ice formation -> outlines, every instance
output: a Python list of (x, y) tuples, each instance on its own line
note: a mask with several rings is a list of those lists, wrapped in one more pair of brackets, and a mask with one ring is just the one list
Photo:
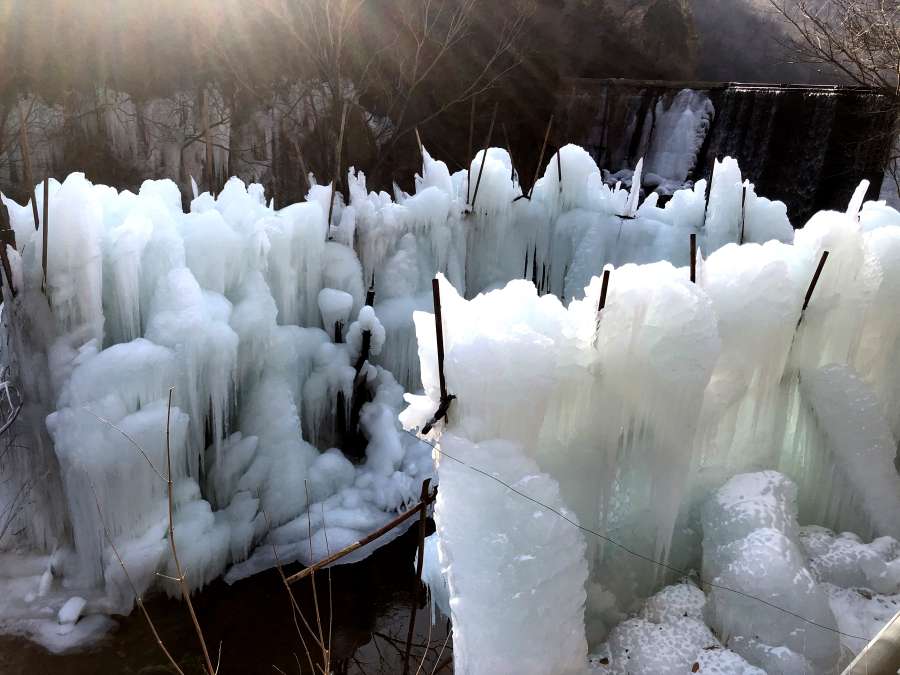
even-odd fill
[[(439, 460), (438, 545), (429, 558), (446, 577), (458, 672), (489, 672), (499, 653), (520, 672), (580, 672), (593, 649), (669, 578), (658, 568), (576, 530), (558, 514), (658, 559), (699, 566), (701, 533), (696, 505), (735, 474), (768, 467), (782, 470), (797, 482), (800, 520), (873, 537), (896, 532), (883, 506), (897, 495), (892, 442), (900, 429), (900, 387), (891, 366), (900, 330), (879, 308), (895, 305), (900, 293), (900, 214), (882, 204), (853, 204), (847, 213), (821, 213), (795, 236), (782, 204), (758, 197), (730, 158), (716, 164), (711, 181), (675, 192), (664, 206), (635, 179), (629, 189), (609, 185), (584, 149), (561, 147), (526, 200), (505, 149), (479, 151), (467, 171), (453, 173), (425, 152), (413, 194), (368, 192), (363, 174), (350, 170), (347, 201), (339, 195), (328, 223), (331, 187), (314, 185), (305, 202), (274, 210), (260, 188), (232, 178), (218, 195), (197, 194), (185, 214), (174, 182), (147, 180), (137, 194), (92, 184), (79, 173), (49, 185), (48, 274), (44, 285), (41, 270), (43, 223), (35, 230), (30, 207), (6, 201), (18, 246), (7, 250), (15, 296), (4, 283), (3, 358), (27, 402), (3, 460), (0, 510), (28, 490), (29, 508), (13, 510), (1, 548), (18, 563), (2, 569), (4, 629), (26, 632), (60, 649), (58, 613), (74, 596), (84, 599), (71, 633), (104, 626), (103, 614), (130, 612), (134, 596), (109, 542), (114, 542), (138, 591), (175, 589), (154, 573), (172, 574), (167, 534), (167, 455), (175, 484), (175, 540), (194, 589), (223, 574), (229, 582), (282, 562), (312, 562), (356, 540), (417, 500), (422, 480), (434, 472), (431, 447), (400, 429), (399, 412), (408, 428), (423, 426), (439, 403), (430, 284), (440, 274), (449, 390), (456, 396), (440, 446), (553, 507), (556, 515), (450, 462)], [(832, 255), (801, 322), (800, 304), (822, 251)], [(658, 148), (645, 166), (677, 165), (685, 147), (670, 156)], [(700, 249), (697, 284), (689, 282), (690, 234)], [(870, 569), (881, 593), (889, 591), (894, 567)], [(613, 270), (605, 308), (597, 313), (603, 269)], [(839, 416), (861, 432), (853, 434), (831, 422)], [(722, 649), (709, 663), (740, 658)], [(495, 583), (484, 583), (483, 570), (496, 569)]]
[[(757, 601), (711, 596), (710, 622), (720, 640), (752, 665), (771, 671), (782, 657), (810, 672), (827, 672), (846, 662), (827, 595), (806, 565), (798, 540), (798, 521), (858, 532), (863, 537), (896, 536), (900, 476), (895, 469), (897, 409), (894, 320), (885, 319), (885, 308), (896, 302), (900, 214), (883, 204), (865, 204), (855, 198), (846, 212), (820, 212), (792, 238), (782, 206), (757, 197), (730, 159), (717, 163), (708, 202), (701, 187), (677, 193), (667, 205), (673, 219), (669, 228), (646, 224), (659, 211), (652, 197), (639, 207), (636, 220), (618, 219), (622, 234), (604, 232), (603, 216), (586, 204), (603, 192), (590, 169), (582, 172), (577, 149), (562, 150), (574, 163), (562, 171), (572, 181), (545, 202), (558, 213), (550, 239), (550, 272), (536, 275), (536, 285), (519, 279), (476, 296), (441, 278), (446, 381), (453, 399), (448, 421), (431, 434), (443, 450), (446, 436), (455, 448), (512, 443), (520, 455), (535, 461), (534, 480), (554, 480), (573, 521), (629, 549), (584, 533), (588, 571), (586, 603), (558, 622), (584, 623), (590, 648), (617, 634), (616, 627), (673, 572), (646, 561), (648, 557), (684, 570), (703, 566), (704, 583), (719, 577), (728, 587), (755, 589), (826, 628), (805, 624), (800, 631)], [(456, 640), (486, 627), (468, 624), (453, 602), (464, 600), (465, 570), (478, 564), (494, 569), (483, 548), (461, 546), (451, 535), (461, 511), (439, 500), (437, 510), (439, 564), (447, 575)], [(774, 479), (757, 510), (699, 520), (699, 503), (735, 475), (758, 469), (778, 469), (791, 478)], [(433, 315), (415, 314), (424, 395), (407, 395), (408, 407), (401, 418), (409, 428), (422, 428), (441, 404)], [(699, 261), (696, 285), (689, 282), (685, 241), (695, 231), (706, 256)], [(531, 552), (548, 572), (540, 581), (550, 587), (564, 583), (553, 573), (564, 554), (545, 555), (536, 544)], [(867, 585), (881, 594), (892, 587), (893, 563), (875, 564)], [(831, 254), (805, 311), (802, 305), (823, 252)], [(496, 594), (513, 594), (521, 586), (511, 572), (497, 580)], [(492, 463), (490, 453), (466, 452), (467, 461), (480, 472)], [(465, 672), (478, 673), (491, 656), (467, 654)], [(604, 308), (598, 312), (602, 267), (612, 272)], [(572, 598), (582, 580), (574, 574), (559, 595)], [(457, 462), (439, 459), (438, 476), (458, 471)], [(547, 659), (538, 672), (559, 672), (548, 642)], [(628, 211), (629, 194), (612, 193), (621, 214)], [(471, 525), (473, 541), (494, 536)], [(526, 526), (524, 520), (508, 519), (507, 532)], [(551, 164), (541, 188), (559, 177)], [(500, 470), (486, 469), (500, 481), (510, 482)], [(527, 650), (525, 637), (508, 651)], [(495, 499), (504, 493), (503, 483), (494, 483)], [(761, 638), (757, 620), (771, 627)], [(510, 480), (528, 485), (515, 471)], [(858, 639), (843, 646), (858, 651)]]

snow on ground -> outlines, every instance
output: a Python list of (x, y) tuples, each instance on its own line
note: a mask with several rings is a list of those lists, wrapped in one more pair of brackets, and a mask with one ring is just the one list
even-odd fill
[[(588, 153), (571, 144), (550, 160), (530, 199), (522, 199), (506, 150), (478, 152), (468, 171), (453, 173), (425, 152), (413, 195), (368, 192), (363, 174), (349, 172), (349, 201), (338, 195), (327, 223), (332, 188), (314, 184), (306, 201), (277, 210), (265, 203), (263, 187), (231, 179), (219, 195), (197, 194), (186, 213), (172, 181), (146, 181), (137, 194), (92, 184), (80, 173), (49, 185), (48, 275), (42, 280), (43, 225), (35, 231), (31, 208), (6, 201), (18, 246), (9, 252), (16, 297), (4, 285), (3, 356), (27, 401), (2, 467), (13, 479), (0, 484), (0, 513), (26, 490), (30, 506), (13, 514), (0, 548), (20, 564), (0, 577), (4, 630), (46, 634), (40, 622), (53, 621), (54, 648), (62, 650), (114, 614), (132, 611), (135, 591), (177, 590), (155, 573), (173, 574), (167, 531), (169, 458), (174, 482), (175, 541), (194, 590), (224, 574), (229, 582), (286, 561), (312, 562), (372, 531), (417, 500), (422, 480), (433, 474), (432, 448), (400, 429), (399, 413), (408, 427), (421, 427), (436, 410), (438, 395), (430, 283), (441, 274), (452, 426), (460, 451), (475, 460), (496, 445), (498, 467), (584, 523), (660, 558), (699, 555), (698, 523), (684, 520), (698, 501), (740, 471), (780, 467), (798, 482), (803, 521), (833, 525), (839, 505), (860, 503), (858, 532), (868, 536), (885, 529), (878, 507), (858, 497), (868, 474), (851, 469), (854, 451), (886, 463), (887, 437), (900, 429), (900, 388), (891, 370), (900, 331), (879, 309), (900, 300), (900, 214), (882, 204), (853, 204), (847, 213), (820, 213), (795, 239), (783, 205), (757, 196), (730, 158), (716, 164), (707, 201), (705, 181), (675, 193), (663, 208), (634, 188), (609, 187)], [(477, 616), (497, 613), (496, 640), (512, 653), (533, 656), (533, 672), (573, 669), (663, 582), (656, 569), (625, 564), (624, 554), (551, 523), (535, 530), (536, 511), (508, 505), (506, 516), (471, 521), (517, 543), (497, 555), (507, 582), (481, 590), (476, 553), (454, 519), (466, 513), (466, 497), (454, 496), (452, 467), (442, 463), (436, 559), (447, 575), (459, 659), (471, 664), (488, 663)], [(869, 429), (864, 446), (847, 449), (842, 436), (816, 421), (843, 404), (817, 395), (816, 374), (833, 363), (849, 368), (859, 384), (849, 405), (867, 404), (851, 424)], [(647, 168), (675, 172), (694, 146), (654, 149)], [(695, 102), (677, 100), (663, 121), (677, 130), (703, 120)], [(833, 253), (798, 332), (801, 300), (820, 253)], [(833, 466), (834, 502), (817, 503), (807, 489)], [(506, 621), (502, 605), (526, 585), (521, 622)], [(701, 252), (697, 285), (688, 281), (689, 234), (696, 234)], [(531, 620), (552, 615), (561, 632), (552, 647)], [(605, 310), (597, 313), (603, 267), (614, 270)], [(502, 508), (484, 485), (484, 509)], [(541, 671), (540, 654), (555, 665)]]

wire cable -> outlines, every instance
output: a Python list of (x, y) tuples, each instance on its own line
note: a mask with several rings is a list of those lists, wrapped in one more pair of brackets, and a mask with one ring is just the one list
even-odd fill
[[(630, 555), (685, 577), (690, 576), (690, 572), (640, 553), (591, 528), (585, 527), (558, 510), (517, 489), (501, 479), (477, 467), (471, 465), (447, 453), (436, 445), (412, 432), (404, 429), (404, 432), (433, 448), (438, 454), (498, 483), (519, 496), (554, 514), (568, 523), (582, 531), (597, 537), (620, 549)], [(813, 626), (832, 632), (841, 636), (862, 641), (868, 643), (870, 638), (846, 633), (803, 616), (793, 611), (746, 592), (704, 580), (700, 578), (701, 585), (733, 593), (760, 603), (798, 619)]]

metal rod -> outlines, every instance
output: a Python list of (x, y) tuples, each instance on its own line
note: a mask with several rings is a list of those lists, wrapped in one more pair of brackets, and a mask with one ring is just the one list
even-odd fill
[(479, 171), (472, 200), (471, 207), (474, 209), (486, 160), (486, 156), (491, 142), (499, 102), (497, 102), (494, 107), (488, 133), (485, 144), (483, 153), (482, 162)]
[[(409, 675), (409, 663), (416, 616), (418, 608), (418, 598), (420, 589), (424, 563), (424, 547), (427, 512), (427, 508), (421, 508), (418, 532), (418, 544), (416, 570), (416, 582), (413, 590), (411, 611), (407, 637), (404, 667), (404, 675)], [(430, 479), (424, 479), (420, 496), (420, 503), (424, 503), (428, 499)]]
[(437, 346), (438, 369), (441, 399), (443, 401), (447, 399), (447, 390), (444, 369), (444, 348), (441, 304), (439, 282), (437, 278), (433, 278), (432, 284), (435, 319), (436, 340)]
[(802, 309), (804, 311), (806, 310), (810, 302), (812, 295), (817, 284), (826, 261), (829, 255), (829, 251), (827, 250), (823, 252), (805, 297)]
[(561, 148), (558, 148), (556, 155), (557, 163), (558, 177), (559, 191), (562, 192), (562, 180), (561, 157)]
[(46, 292), (47, 286), (48, 256), (48, 238), (49, 216), (49, 178), (45, 177), (43, 184), (43, 198), (42, 223), (42, 260), (43, 282), (43, 288)]
[[(471, 103), (470, 119), (468, 143), (467, 156), (467, 173), (471, 173), (471, 163), (473, 159), (474, 123), (476, 108), (476, 97), (473, 95)], [(466, 204), (468, 204), (470, 200), (470, 191), (471, 181), (467, 179), (467, 185)]]
[(424, 509), (435, 500), (437, 492), (436, 487), (428, 496), (426, 501), (421, 501), (413, 507), (404, 512), (377, 530), (357, 541), (317, 562), (301, 571), (287, 578), (287, 583), (292, 584), (303, 579), (319, 570), (335, 562), (384, 535)]
[(606, 269), (603, 273), (603, 275), (600, 298), (598, 306), (598, 313), (602, 311), (605, 307), (606, 303), (608, 287), (610, 275), (610, 270)]
[(540, 176), (540, 172), (551, 130), (554, 121), (554, 117), (552, 114), (549, 119), (542, 145), (534, 178), (528, 193), (528, 197), (530, 200), (535, 185)]
[(696, 283), (696, 271), (697, 255), (696, 234), (691, 232), (690, 237), (690, 280), (692, 283)]
[(739, 240), (739, 245), (743, 245), (745, 236), (746, 205), (747, 184), (746, 186), (746, 182), (742, 187), (741, 221), (740, 233)]
[(501, 125), (504, 136), (504, 140), (506, 147), (508, 153), (510, 158), (511, 171), (510, 180), (514, 182), (516, 173), (513, 159), (511, 145), (509, 139), (507, 128), (505, 122)]

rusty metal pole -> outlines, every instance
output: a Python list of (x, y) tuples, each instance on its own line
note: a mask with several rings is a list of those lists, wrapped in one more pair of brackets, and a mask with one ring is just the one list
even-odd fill
[(433, 298), (435, 315), (435, 323), (437, 350), (440, 391), (442, 401), (447, 398), (447, 390), (444, 369), (444, 347), (442, 313), (439, 282), (436, 277), (432, 281)]
[(829, 255), (829, 251), (825, 250), (821, 257), (816, 270), (807, 291), (802, 308), (805, 311), (809, 305), (812, 295), (817, 284), (826, 262)]
[(418, 532), (418, 545), (416, 569), (416, 580), (414, 586), (412, 598), (412, 605), (407, 637), (404, 665), (404, 675), (409, 675), (409, 664), (416, 617), (424, 563), (424, 547), (430, 479), (426, 479), (422, 485), (420, 500), (420, 514)]
[(47, 287), (48, 259), (48, 239), (49, 217), (49, 178), (45, 177), (43, 185), (43, 198), (42, 223), (42, 260), (43, 282), (43, 288), (46, 293)]
[(558, 174), (559, 192), (562, 192), (562, 177), (561, 154), (561, 148), (558, 148), (556, 155), (557, 165)]
[(476, 107), (476, 98), (474, 95), (471, 101), (470, 120), (466, 162), (467, 162), (466, 172), (467, 171), (467, 185), (466, 204), (468, 204), (470, 199), (471, 176), (469, 175), (471, 172), (471, 163), (473, 158), (474, 126)]
[(598, 313), (602, 311), (605, 307), (607, 296), (608, 287), (610, 276), (610, 270), (606, 269), (608, 270), (604, 270), (601, 289), (601, 294), (598, 305)]
[(544, 156), (555, 116), (551, 115), (548, 122), (539, 156), (538, 163), (535, 173), (534, 179), (529, 189), (528, 196), (529, 200), (530, 200), (535, 185), (540, 176), (540, 172)]
[(442, 419), (446, 420), (449, 407), (455, 396), (448, 394), (444, 370), (444, 352), (443, 325), (440, 296), (439, 279), (433, 278), (432, 284), (435, 318), (436, 341), (438, 362), (438, 369), (440, 389), (440, 402), (434, 416), (422, 429), (421, 434), (428, 434), (436, 423)]
[(822, 255), (807, 291), (797, 324), (797, 329), (799, 327), (812, 296), (829, 255), (829, 251), (825, 250)]
[(690, 236), (690, 280), (692, 283), (696, 283), (696, 269), (697, 257), (696, 234), (693, 232)]
[(492, 138), (493, 131), (495, 124), (499, 101), (494, 107), (490, 124), (484, 148), (481, 166), (480, 167), (471, 204), (472, 209), (474, 209), (484, 168), (486, 161), (486, 157)]

